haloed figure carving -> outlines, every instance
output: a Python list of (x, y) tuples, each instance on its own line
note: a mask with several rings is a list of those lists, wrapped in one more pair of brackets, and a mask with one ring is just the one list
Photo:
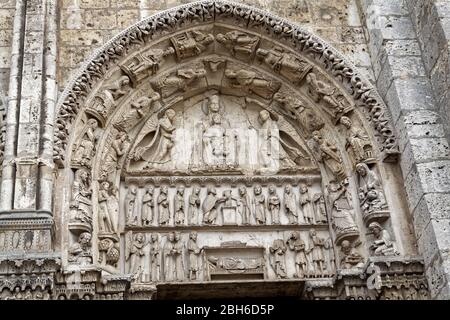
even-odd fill
[(125, 205), (127, 217), (127, 225), (133, 226), (137, 225), (136, 203), (137, 190), (138, 189), (134, 186), (130, 186), (125, 201)]
[(269, 195), (267, 200), (268, 204), (268, 209), (270, 213), (272, 219), (272, 223), (275, 224), (280, 224), (280, 205), (281, 203), (280, 198), (277, 193), (275, 185), (269, 185), (268, 188)]

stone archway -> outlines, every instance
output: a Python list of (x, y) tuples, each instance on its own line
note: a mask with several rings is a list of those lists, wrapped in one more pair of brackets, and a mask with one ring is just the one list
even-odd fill
[[(297, 26), (253, 8), (221, 1), (204, 1), (175, 8), (141, 21), (115, 37), (88, 61), (63, 94), (56, 118), (54, 156), (60, 167), (55, 189), (55, 218), (61, 226), (60, 244), (63, 254), (63, 270), (83, 271), (80, 282), (89, 284), (102, 276), (105, 288), (89, 288), (88, 294), (124, 294), (127, 283), (131, 283), (130, 297), (165, 292), (174, 285), (205, 286), (205, 293), (217, 289), (216, 283), (226, 280), (232, 285), (244, 280), (257, 286), (260, 281), (270, 282), (274, 291), (279, 290), (278, 282), (284, 282), (289, 290), (332, 284), (338, 274), (364, 275), (366, 263), (374, 259), (384, 261), (415, 253), (412, 245), (403, 244), (409, 236), (390, 222), (406, 215), (394, 188), (384, 183), (391, 171), (389, 163), (397, 160), (398, 147), (387, 109), (373, 87), (333, 48)], [(377, 294), (360, 283), (361, 296), (373, 297)], [(108, 281), (123, 289), (108, 289)]]

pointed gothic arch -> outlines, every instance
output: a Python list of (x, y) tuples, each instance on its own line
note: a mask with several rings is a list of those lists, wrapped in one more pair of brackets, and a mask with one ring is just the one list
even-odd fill
[[(201, 234), (232, 232), (231, 248), (264, 259), (256, 250), (282, 250), (283, 245), (272, 237), (285, 237), (297, 230), (301, 231), (300, 241), (309, 241), (312, 246), (327, 247), (327, 257), (310, 261), (315, 271), (326, 259), (329, 270), (320, 270), (320, 277), (330, 278), (343, 266), (345, 255), (339, 249), (346, 240), (357, 252), (361, 263), (371, 255), (385, 256), (409, 253), (408, 247), (401, 245), (371, 246), (372, 239), (365, 234), (377, 228), (386, 236), (403, 237), (401, 230), (393, 230), (390, 222), (394, 207), (398, 220), (402, 208), (396, 204), (397, 196), (385, 189), (383, 162), (396, 162), (399, 151), (389, 112), (373, 86), (334, 48), (298, 26), (255, 8), (224, 1), (200, 1), (168, 10), (143, 20), (114, 37), (87, 61), (64, 91), (58, 105), (55, 126), (54, 157), (62, 173), (56, 181), (55, 216), (62, 226), (61, 243), (66, 268), (86, 268), (98, 266), (111, 275), (135, 273), (134, 282), (151, 282), (154, 276), (151, 263), (142, 262), (142, 271), (136, 252), (152, 246), (150, 233), (166, 237), (165, 246), (178, 246), (177, 240), (169, 240), (167, 233), (181, 232), (195, 252), (196, 240), (188, 239), (188, 230)], [(232, 208), (232, 197), (225, 193), (229, 188), (240, 204), (241, 219), (226, 227), (225, 212), (219, 227), (213, 226), (207, 220), (191, 226), (186, 205), (187, 195), (181, 195), (184, 219), (179, 223), (176, 213), (179, 186), (183, 186), (193, 194), (196, 186), (201, 187), (202, 202), (206, 204), (213, 185), (222, 190)], [(269, 188), (273, 184), (280, 194), (290, 185), (306, 189), (306, 193), (294, 191), (298, 198), (292, 203), (303, 216), (289, 214), (288, 195), (278, 199), (278, 209), (287, 214), (282, 220), (267, 222), (257, 215), (259, 198), (265, 212), (269, 212)], [(260, 266), (251, 269), (265, 279), (305, 277), (305, 271), (295, 269), (298, 264), (294, 258), (287, 273), (275, 266), (269, 271)], [(257, 233), (266, 232), (259, 249), (233, 244), (243, 233)], [(239, 188), (254, 192), (252, 196), (254, 222), (247, 226), (242, 210), (248, 198)], [(189, 278), (193, 274), (167, 276), (167, 265), (162, 264), (158, 281), (167, 282)], [(216, 239), (204, 263), (218, 267), (212, 256), (221, 246)], [(148, 225), (143, 213), (145, 205), (159, 214)], [(222, 275), (204, 271), (201, 275), (206, 280), (222, 279)], [(220, 129), (224, 138), (218, 141), (209, 128)], [(168, 203), (170, 215), (164, 220), (162, 203)], [(214, 203), (203, 208), (203, 214), (217, 208)], [(268, 143), (253, 145), (259, 138)], [(310, 229), (316, 230), (317, 238), (311, 234)], [(262, 149), (267, 159), (261, 160)], [(166, 252), (159, 247), (161, 257)], [(214, 193), (213, 202), (219, 200)]]

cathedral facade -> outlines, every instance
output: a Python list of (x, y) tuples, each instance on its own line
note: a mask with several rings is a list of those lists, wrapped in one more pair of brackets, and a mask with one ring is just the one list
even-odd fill
[(147, 300), (243, 297), (293, 297), (299, 299), (421, 300), (450, 298), (450, 229), (449, 78), (450, 2), (433, 0), (248, 1), (244, 4), (218, 0), (191, 1), (109, 0), (0, 0), (0, 64), (1, 160), (0, 209), (0, 299), (82, 299)]

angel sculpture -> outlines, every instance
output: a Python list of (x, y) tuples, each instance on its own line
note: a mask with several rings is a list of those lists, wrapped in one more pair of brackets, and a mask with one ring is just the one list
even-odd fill
[(146, 133), (139, 136), (137, 141), (141, 141), (147, 133), (154, 132), (151, 142), (145, 146), (138, 146), (134, 152), (133, 157), (135, 161), (143, 160), (146, 164), (146, 167), (152, 167), (170, 162), (172, 160), (171, 151), (174, 146), (174, 132), (176, 128), (173, 124), (176, 114), (176, 112), (172, 109), (165, 110), (164, 116), (155, 123), (153, 116), (144, 126), (143, 132)]
[(138, 233), (134, 235), (130, 232), (127, 236), (126, 247), (126, 261), (129, 262), (129, 267), (128, 272), (134, 275), (136, 280), (142, 280), (143, 269), (144, 267), (145, 251), (144, 249), (148, 243), (147, 242), (144, 234)]

